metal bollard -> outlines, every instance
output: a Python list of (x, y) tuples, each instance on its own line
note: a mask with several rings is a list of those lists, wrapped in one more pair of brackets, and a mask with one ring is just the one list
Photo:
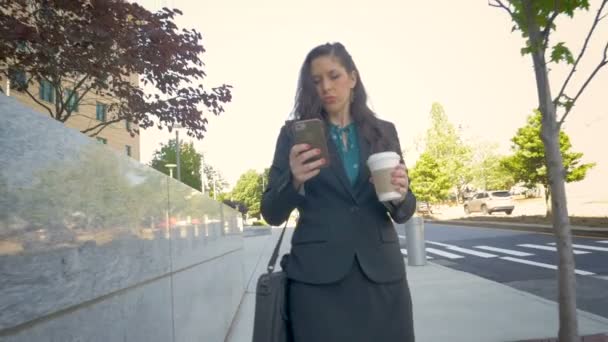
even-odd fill
[(422, 217), (414, 216), (405, 223), (406, 244), (407, 250), (408, 265), (413, 266), (424, 266), (426, 263), (426, 255), (424, 231), (424, 221)]

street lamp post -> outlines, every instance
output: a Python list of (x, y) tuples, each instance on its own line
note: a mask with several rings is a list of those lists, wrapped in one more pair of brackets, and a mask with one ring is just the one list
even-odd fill
[(205, 170), (204, 158), (202, 154), (201, 156), (201, 190), (202, 194), (206, 194), (205, 193), (206, 177)]
[[(166, 234), (166, 238), (168, 238), (170, 237), (169, 232), (170, 223), (169, 214), (169, 208), (167, 208), (166, 213), (166, 229), (167, 227)], [(166, 166), (165, 167), (169, 169), (169, 173), (170, 178), (173, 178), (173, 168), (174, 168), (178, 165), (169, 163), (164, 165)], [(167, 181), (167, 190), (169, 190), (169, 181)]]
[[(180, 130), (176, 129), (176, 154), (177, 174), (177, 178), (180, 182), (181, 180), (181, 168), (180, 157), (181, 151), (180, 146), (179, 135), (179, 131)], [(176, 127), (178, 128), (182, 127), (180, 126), (181, 127)]]
[(172, 177), (173, 179), (173, 168), (174, 168), (178, 165), (174, 164), (165, 164), (165, 167), (169, 169), (171, 179)]

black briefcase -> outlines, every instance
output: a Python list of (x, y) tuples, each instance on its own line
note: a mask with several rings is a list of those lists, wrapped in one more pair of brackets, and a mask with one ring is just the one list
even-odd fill
[[(275, 265), (277, 260), (280, 246), (287, 226), (286, 222), (267, 267), (267, 273), (262, 274), (258, 279), (256, 290), (256, 297), (253, 336), (252, 342), (292, 342), (287, 311), (287, 283), (288, 279), (283, 271), (274, 272)], [(281, 265), (284, 266), (287, 260), (288, 254), (282, 257)]]

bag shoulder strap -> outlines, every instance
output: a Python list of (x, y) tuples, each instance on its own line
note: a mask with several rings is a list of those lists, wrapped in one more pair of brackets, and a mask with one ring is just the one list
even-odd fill
[(277, 242), (270, 260), (267, 266), (267, 269), (268, 273), (272, 273), (274, 270), (278, 256), (279, 251), (286, 228), (289, 220), (289, 215), (285, 223), (278, 241)]
[[(286, 220), (280, 236), (274, 249), (270, 260), (267, 266), (267, 269), (268, 273), (272, 273), (274, 271), (278, 257), (278, 255), (281, 243), (289, 220), (289, 215)], [(292, 119), (291, 120), (287, 120), (286, 119), (285, 124), (287, 127), (289, 132), (291, 133), (292, 129), (293, 123), (297, 121), (298, 120)]]

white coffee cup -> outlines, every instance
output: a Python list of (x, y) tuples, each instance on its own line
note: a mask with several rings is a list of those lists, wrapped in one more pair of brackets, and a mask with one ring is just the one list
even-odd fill
[(400, 161), (400, 156), (395, 152), (389, 151), (387, 152), (383, 152), (372, 154), (367, 161), (367, 165), (370, 170), (373, 180), (377, 196), (381, 202), (400, 199), (403, 196), (395, 189), (395, 185), (391, 183), (392, 179), (391, 174)]

